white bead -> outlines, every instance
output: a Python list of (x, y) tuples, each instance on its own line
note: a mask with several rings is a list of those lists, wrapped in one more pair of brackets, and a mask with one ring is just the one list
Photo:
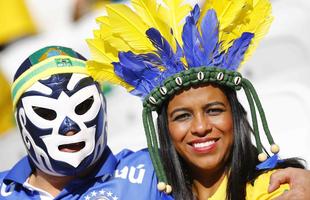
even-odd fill
[(280, 149), (278, 145), (276, 144), (272, 144), (270, 149), (273, 154), (274, 152), (274, 154), (278, 153)]
[(181, 77), (177, 77), (175, 80), (175, 81), (177, 84), (177, 85), (181, 86), (183, 84), (182, 79)]
[(224, 76), (223, 72), (219, 72), (217, 76), (217, 80), (221, 80), (219, 81), (223, 80)]
[(163, 86), (164, 87), (160, 87), (160, 89), (159, 89), (161, 94), (164, 95), (168, 94), (167, 93), (167, 88)]
[(166, 184), (163, 182), (159, 182), (157, 185), (157, 189), (160, 191), (164, 191), (166, 188)]
[(152, 104), (156, 104), (156, 99), (154, 97), (150, 96), (149, 99), (149, 100)]
[(241, 81), (241, 77), (238, 76), (234, 78), (234, 81), (235, 85), (239, 85)]
[(165, 192), (166, 194), (170, 194), (172, 192), (172, 188), (168, 183), (166, 186)]
[(197, 76), (198, 80), (203, 80), (204, 78), (204, 73), (200, 71), (201, 72), (198, 72)]
[(264, 153), (260, 153), (258, 156), (258, 160), (261, 162), (265, 161), (267, 159), (267, 155)]

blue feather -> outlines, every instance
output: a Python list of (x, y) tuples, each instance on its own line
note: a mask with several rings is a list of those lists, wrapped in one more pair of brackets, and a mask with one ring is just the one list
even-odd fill
[(280, 159), (279, 158), (277, 154), (275, 154), (263, 162), (257, 165), (256, 168), (258, 170), (272, 169), (276, 167), (277, 165), (278, 164), (284, 161)]
[(180, 58), (184, 56), (183, 51), (180, 45), (177, 40), (175, 40), (177, 45), (176, 56), (178, 61), (179, 60), (180, 62)]
[(208, 10), (208, 11), (204, 18), (202, 19), (201, 28), (202, 37), (204, 54), (203, 59), (203, 64), (204, 66), (208, 66), (212, 63), (213, 59), (213, 56), (217, 56), (215, 55), (218, 54), (218, 36), (219, 32), (218, 27), (218, 21), (215, 10), (211, 9), (212, 10)]
[(191, 13), (191, 15), (186, 18), (186, 22), (183, 28), (182, 36), (183, 44), (183, 48), (185, 57), (190, 68), (191, 67), (195, 67), (202, 66), (203, 55), (201, 43), (202, 39), (198, 30), (196, 26), (197, 18), (199, 18), (200, 12), (199, 7), (196, 5), (194, 9)]
[[(159, 31), (153, 28), (151, 28), (146, 31), (147, 36), (150, 40), (154, 46), (157, 50), (157, 53), (161, 60), (161, 63), (157, 62), (157, 64), (159, 64), (165, 67), (165, 69), (161, 74), (159, 78), (159, 82), (161, 82), (169, 76), (181, 71), (184, 70), (184, 66), (180, 60), (180, 59), (183, 55), (181, 50), (180, 47), (177, 47), (177, 54), (174, 53), (172, 48), (169, 44), (167, 40), (163, 38)], [(152, 59), (152, 61), (156, 61), (155, 60), (154, 54), (153, 56), (148, 55), (148, 60)]]
[[(156, 49), (154, 52), (137, 55), (131, 52), (119, 52), (119, 62), (113, 62), (114, 70), (117, 75), (135, 88), (131, 93), (138, 96), (145, 97), (153, 89), (163, 83), (166, 78), (184, 70), (185, 67), (181, 60), (184, 56), (190, 69), (192, 67), (209, 66), (213, 66), (230, 70), (236, 70), (244, 58), (244, 55), (248, 48), (255, 34), (244, 32), (241, 37), (231, 42), (231, 47), (226, 51), (221, 51), (221, 41), (219, 41), (219, 24), (215, 10), (210, 9), (203, 18), (201, 22), (200, 30), (198, 30), (197, 25), (200, 15), (200, 7), (196, 4), (190, 14), (186, 19), (186, 23), (184, 24), (182, 33), (183, 47), (176, 40), (176, 53), (169, 43), (161, 34), (157, 29), (151, 28), (146, 31), (146, 34)], [(172, 28), (170, 33), (173, 35)]]
[(160, 57), (156, 54), (152, 53), (149, 53), (145, 54), (140, 54), (140, 56), (145, 60), (143, 61), (151, 63), (155, 66), (157, 66), (157, 67), (162, 65), (162, 61)]
[(223, 63), (222, 67), (226, 69), (232, 70), (236, 70), (239, 66), (242, 61), (243, 61), (244, 57), (244, 55), (249, 46), (254, 35), (253, 33), (245, 32), (239, 38), (234, 41), (232, 46), (229, 48), (227, 54), (226, 52), (226, 57), (224, 62)]
[(197, 24), (198, 21), (200, 16), (200, 8), (198, 4), (197, 4), (193, 7), (195, 8), (191, 11), (192, 21), (193, 19), (193, 24)]
[(159, 83), (160, 82), (156, 81), (160, 73), (159, 69), (158, 69), (151, 64), (149, 63), (144, 60), (143, 56), (133, 54), (132, 52), (120, 52), (119, 55), (119, 62), (114, 62), (113, 64), (115, 73), (121, 78), (131, 85), (135, 87), (135, 91), (138, 96), (145, 97), (152, 89), (156, 87)]
[(162, 60), (162, 62), (165, 67), (170, 67), (174, 60), (174, 55), (173, 50), (166, 39), (163, 38), (159, 31), (154, 28), (151, 28), (147, 30), (146, 33), (148, 37), (156, 49), (158, 54)]

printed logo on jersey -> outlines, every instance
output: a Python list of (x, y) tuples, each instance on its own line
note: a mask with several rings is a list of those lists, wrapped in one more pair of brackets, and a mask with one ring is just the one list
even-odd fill
[(132, 166), (125, 166), (121, 169), (119, 170), (115, 170), (115, 174), (113, 175), (117, 178), (120, 178), (129, 180), (129, 182), (137, 184), (141, 184), (143, 181), (143, 180), (145, 173), (145, 169), (143, 164), (141, 164), (136, 167)]
[(84, 195), (84, 200), (120, 200), (119, 197), (118, 197), (112, 192), (108, 190), (100, 189), (102, 190), (97, 191), (95, 190), (91, 192), (89, 192), (85, 197)]

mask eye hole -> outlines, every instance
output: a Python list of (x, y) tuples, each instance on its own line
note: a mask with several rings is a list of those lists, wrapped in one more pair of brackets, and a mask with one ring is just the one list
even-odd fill
[(76, 106), (75, 111), (76, 114), (81, 115), (85, 114), (91, 107), (94, 101), (93, 95), (92, 97), (90, 97), (78, 105)]
[(47, 120), (51, 121), (55, 119), (56, 119), (57, 115), (57, 113), (53, 110), (45, 108), (34, 106), (32, 106), (33, 109), (35, 113), (39, 115), (41, 117)]

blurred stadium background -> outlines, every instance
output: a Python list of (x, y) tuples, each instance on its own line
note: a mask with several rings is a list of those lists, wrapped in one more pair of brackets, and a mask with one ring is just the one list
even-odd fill
[[(268, 35), (262, 41), (255, 53), (242, 69), (244, 76), (252, 80), (262, 101), (272, 134), (281, 148), (280, 155), (284, 157), (301, 157), (310, 163), (310, 55), (310, 41), (309, 37), (310, 29), (310, 0), (271, 0), (275, 18)], [(13, 166), (16, 161), (26, 154), (25, 149), (14, 121), (11, 109), (10, 88), (15, 71), (24, 59), (37, 49), (50, 45), (59, 45), (71, 47), (89, 59), (90, 55), (84, 39), (92, 37), (92, 29), (97, 28), (95, 18), (105, 13), (103, 5), (110, 1), (90, 0), (0, 0), (0, 144), (0, 171), (5, 170)], [(105, 87), (108, 106), (108, 144), (115, 153), (124, 148), (137, 150), (146, 146), (141, 119), (142, 105), (139, 99), (128, 94), (121, 88), (110, 86)], [(248, 109), (243, 93), (239, 91), (241, 100), (244, 104)], [(191, 3), (195, 1), (186, 0)]]

